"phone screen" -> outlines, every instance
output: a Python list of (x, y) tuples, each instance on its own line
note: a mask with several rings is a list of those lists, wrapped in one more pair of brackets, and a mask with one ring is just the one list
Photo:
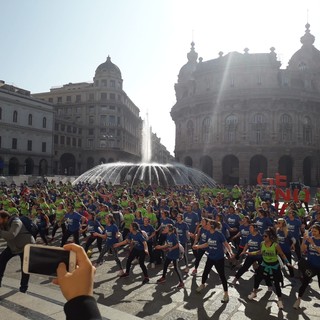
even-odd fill
[(70, 252), (65, 250), (59, 250), (40, 248), (32, 246), (31, 245), (29, 255), (29, 269), (28, 267), (30, 273), (34, 273), (52, 276), (57, 276), (56, 270), (60, 262), (65, 262), (68, 272), (69, 266), (69, 262)]

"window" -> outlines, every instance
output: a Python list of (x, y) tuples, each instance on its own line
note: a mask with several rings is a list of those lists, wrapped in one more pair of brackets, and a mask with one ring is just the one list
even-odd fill
[(109, 118), (109, 125), (112, 126), (116, 125), (116, 117), (112, 115), (110, 115)]
[(286, 143), (291, 141), (292, 139), (292, 120), (291, 116), (287, 114), (283, 114), (280, 118), (280, 138), (283, 143)]
[(72, 101), (71, 96), (67, 96), (66, 101), (69, 103)]
[(2, 118), (2, 108), (0, 106), (0, 121)]
[(18, 139), (14, 138), (12, 140), (12, 149), (17, 149), (17, 140)]
[(88, 132), (89, 135), (94, 135), (94, 129), (89, 129)]
[(107, 116), (104, 115), (100, 117), (100, 126), (104, 127), (105, 125), (106, 127), (107, 121)]
[(93, 148), (93, 139), (88, 139), (87, 142), (87, 147), (89, 148)]
[(13, 122), (16, 123), (18, 118), (18, 114), (17, 111), (14, 111), (13, 114)]
[(76, 147), (76, 138), (72, 138), (72, 146)]
[(57, 100), (58, 103), (62, 103), (62, 97), (58, 97)]
[(89, 113), (92, 114), (93, 114), (95, 110), (94, 111), (94, 106), (89, 106)]
[(42, 152), (46, 152), (46, 142), (42, 142)]
[(94, 116), (89, 116), (89, 124), (94, 124)]
[(94, 95), (95, 94), (91, 93), (90, 92), (88, 100), (90, 101), (94, 101)]
[(77, 128), (76, 127), (72, 127), (72, 132), (75, 133), (77, 132)]
[(82, 144), (82, 140), (80, 139), (78, 139), (78, 147), (80, 147), (81, 149)]
[(76, 95), (76, 102), (81, 102), (81, 95)]
[(63, 145), (65, 144), (65, 137), (64, 136), (60, 136), (60, 144)]
[(207, 117), (207, 118), (204, 119), (202, 125), (202, 141), (206, 143), (207, 142), (209, 142), (211, 127), (211, 119)]
[(70, 146), (71, 141), (70, 137), (67, 137), (66, 142), (67, 146)]
[(312, 123), (310, 117), (306, 116), (303, 120), (303, 143), (308, 145), (312, 143)]
[(67, 132), (70, 133), (72, 132), (72, 127), (68, 125), (67, 128)]
[(115, 80), (110, 80), (110, 86), (111, 88), (115, 88)]
[(109, 107), (110, 110), (115, 110), (115, 106), (111, 105)]
[(101, 105), (100, 109), (101, 113), (106, 113), (107, 111), (107, 106), (105, 105)]
[(46, 117), (43, 117), (43, 121), (42, 126), (43, 128), (47, 128), (46, 127), (47, 120)]
[(101, 85), (105, 87), (107, 87), (107, 80), (103, 79), (102, 81), (101, 79)]
[(105, 93), (101, 93), (101, 101), (106, 101), (107, 99), (107, 94)]
[(32, 140), (28, 140), (27, 143), (27, 149), (28, 151), (32, 151)]
[(263, 114), (256, 114), (253, 116), (252, 127), (252, 142), (257, 144), (261, 144), (261, 143), (264, 139), (264, 138), (266, 131), (266, 123)]
[(110, 93), (110, 100), (115, 100), (116, 99), (116, 95), (114, 93)]
[(49, 98), (48, 101), (49, 103), (53, 103), (53, 98)]
[(187, 137), (190, 142), (193, 142), (194, 140), (194, 126), (192, 121), (190, 119), (187, 124)]
[(58, 144), (59, 138), (58, 140), (58, 135), (54, 135), (54, 144)]

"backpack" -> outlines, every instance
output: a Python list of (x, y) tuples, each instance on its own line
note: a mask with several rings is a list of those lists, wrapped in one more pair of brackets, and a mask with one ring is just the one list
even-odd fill
[(26, 216), (21, 216), (19, 217), (21, 221), (27, 230), (31, 235), (35, 237), (36, 236), (38, 232), (38, 228), (36, 224), (29, 218)]

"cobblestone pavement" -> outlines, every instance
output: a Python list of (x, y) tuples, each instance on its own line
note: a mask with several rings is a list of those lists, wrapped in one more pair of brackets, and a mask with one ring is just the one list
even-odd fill
[[(104, 318), (119, 318), (117, 311), (122, 311), (120, 318), (127, 319), (132, 315), (144, 319), (183, 319), (187, 320), (200, 319), (234, 319), (238, 320), (245, 319), (285, 319), (294, 320), (301, 319), (308, 320), (319, 319), (320, 303), (320, 298), (318, 282), (315, 277), (306, 292), (300, 310), (294, 310), (292, 306), (295, 301), (300, 282), (297, 278), (292, 281), (285, 279), (285, 285), (283, 289), (283, 297), (284, 307), (283, 311), (279, 310), (276, 304), (276, 297), (275, 293), (267, 291), (267, 287), (262, 285), (255, 301), (249, 301), (247, 297), (253, 287), (253, 271), (248, 271), (237, 286), (231, 285), (235, 271), (226, 266), (226, 272), (229, 284), (230, 301), (226, 304), (221, 303), (223, 292), (221, 283), (217, 274), (213, 268), (207, 283), (207, 287), (199, 294), (195, 290), (200, 283), (205, 260), (205, 255), (199, 267), (197, 276), (184, 274), (185, 289), (177, 289), (178, 279), (172, 268), (167, 275), (167, 280), (163, 285), (156, 284), (156, 280), (161, 276), (162, 270), (161, 265), (152, 270), (149, 266), (150, 283), (142, 285), (142, 273), (139, 265), (133, 266), (130, 277), (123, 279), (118, 279), (116, 265), (111, 256), (107, 256), (104, 264), (97, 268), (94, 287), (94, 294), (103, 312)], [(64, 301), (57, 287), (51, 284), (49, 279), (39, 276), (32, 275), (30, 279), (30, 291), (33, 285), (32, 300), (38, 302), (24, 306), (23, 312), (30, 311), (30, 316), (20, 318), (21, 310), (18, 306), (31, 296), (17, 293), (13, 285), (17, 288), (20, 277), (19, 260), (16, 256), (9, 262), (5, 275), (4, 284), (0, 291), (0, 305), (1, 311), (10, 309), (10, 319), (64, 319), (63, 312), (48, 316), (50, 310), (36, 313), (31, 313), (38, 304), (52, 302), (52, 295), (61, 297), (55, 298), (57, 302), (47, 308), (58, 308), (61, 312)], [(15, 302), (15, 308), (10, 302), (10, 291), (14, 295), (19, 295)], [(128, 251), (120, 250), (120, 259), (125, 259)], [(91, 260), (97, 259), (97, 253), (95, 249)], [(4, 243), (0, 243), (0, 250), (4, 248)], [(180, 261), (182, 272), (185, 266)], [(112, 308), (103, 309), (105, 305)], [(116, 316), (111, 314), (113, 309)]]

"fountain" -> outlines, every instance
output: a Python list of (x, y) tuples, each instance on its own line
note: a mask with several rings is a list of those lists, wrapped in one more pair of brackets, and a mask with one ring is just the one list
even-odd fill
[(172, 164), (167, 164), (151, 163), (151, 129), (148, 123), (148, 114), (145, 121), (143, 121), (142, 142), (142, 163), (133, 163), (121, 162), (101, 164), (87, 171), (77, 178), (72, 184), (76, 184), (81, 182), (87, 183), (104, 182), (108, 184), (117, 185), (126, 184), (130, 186), (138, 185), (142, 182), (147, 185), (155, 185), (163, 187), (168, 187), (178, 185), (189, 185), (198, 187), (203, 186), (213, 187), (217, 185), (214, 180), (198, 170), (183, 165), (178, 163)]

